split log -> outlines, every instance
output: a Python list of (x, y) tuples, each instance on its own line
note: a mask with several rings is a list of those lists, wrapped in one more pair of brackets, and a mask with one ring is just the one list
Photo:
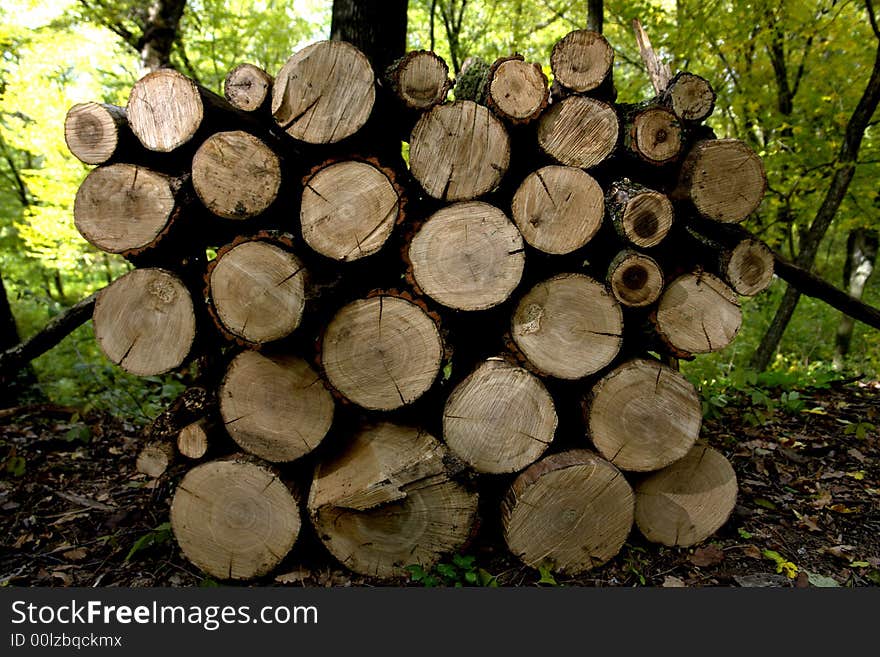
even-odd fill
[(439, 303), (453, 309), (473, 311), (487, 309), (507, 300), (521, 280), (525, 259), (522, 237), (517, 229), (501, 210), (486, 203), (471, 201), (456, 203), (443, 208), (431, 216), (418, 231), (412, 240), (408, 252), (414, 279), (419, 289)]
[(612, 183), (606, 198), (606, 204), (614, 227), (619, 236), (638, 247), (649, 248), (658, 245), (666, 236), (673, 225), (674, 215), (672, 203), (665, 195), (632, 182), (627, 178)]
[(262, 344), (286, 337), (299, 326), (304, 312), (306, 292), (305, 286), (306, 272), (300, 260), (281, 244), (259, 239), (246, 239), (220, 251), (210, 266), (208, 274), (209, 292), (214, 317), (222, 330), (250, 344)]
[(484, 362), (453, 390), (445, 405), (443, 413), (443, 440), (453, 452), (479, 472), (495, 474), (517, 472), (535, 461), (543, 454), (553, 439), (558, 423), (553, 399), (541, 381), (526, 370), (495, 357)]
[(617, 114), (611, 106), (595, 99), (579, 96), (571, 96), (550, 106), (541, 116), (538, 125), (538, 141), (542, 150), (561, 164), (588, 169), (601, 163), (613, 152), (617, 144), (619, 131), (619, 122)]
[(636, 358), (617, 367), (595, 384), (585, 405), (585, 415), (590, 437), (597, 450), (614, 465), (623, 470), (640, 472), (658, 470), (685, 456), (698, 438), (702, 419), (702, 407), (700, 398), (694, 387), (682, 374), (656, 361)]
[(269, 573), (291, 550), (298, 536), (301, 524), (297, 500), (275, 472), (244, 457), (205, 463), (190, 470), (177, 487), (171, 505), (171, 528), (185, 557), (209, 576), (219, 579), (248, 580)]
[(725, 223), (740, 223), (758, 208), (765, 192), (767, 183), (761, 159), (744, 142), (734, 139), (698, 141), (691, 149), (682, 164), (677, 188), (673, 198), (689, 200), (699, 214), (705, 218)]
[(589, 92), (599, 87), (612, 71), (614, 56), (613, 50), (605, 38), (599, 33), (586, 30), (575, 30), (556, 43), (552, 51), (550, 63), (555, 79), (564, 87), (576, 93)]
[(489, 70), (486, 94), (486, 104), (497, 115), (515, 124), (527, 123), (537, 118), (547, 105), (549, 96), (548, 81), (539, 64), (524, 61), (521, 55), (497, 59)]
[(420, 397), (430, 388), (440, 371), (443, 354), (443, 345), (436, 321), (414, 302), (388, 294), (379, 295), (354, 301), (341, 309), (328, 324), (322, 340), (321, 362), (328, 381), (341, 395), (364, 408), (372, 410), (392, 410), (411, 403)]
[(215, 426), (213, 422), (207, 418), (202, 418), (187, 425), (179, 432), (176, 443), (179, 453), (186, 458), (195, 460), (203, 458), (206, 454), (210, 445), (210, 436), (215, 430)]
[(387, 578), (406, 574), (405, 566), (417, 564), (428, 570), (444, 555), (458, 551), (470, 537), (477, 517), (478, 496), (452, 479), (455, 473), (448, 451), (439, 441), (422, 430), (384, 423), (359, 432), (337, 457), (322, 463), (316, 468), (308, 500), (308, 510), (318, 535), (326, 547), (343, 565), (357, 573)]
[(658, 299), (663, 291), (664, 279), (662, 270), (656, 261), (649, 256), (627, 249), (617, 254), (610, 264), (607, 278), (610, 289), (617, 300), (625, 306), (638, 308), (648, 306)]
[(517, 347), (531, 364), (541, 373), (563, 379), (579, 379), (596, 372), (609, 364), (619, 352), (622, 342), (623, 319), (620, 306), (605, 286), (582, 274), (564, 273), (537, 284), (522, 297), (512, 317), (512, 337)]
[(208, 210), (224, 219), (241, 220), (252, 218), (266, 211), (277, 198), (281, 184), (282, 176), (280, 159), (273, 150), (258, 138), (246, 132), (237, 130), (216, 133), (207, 138), (198, 149), (192, 161), (192, 182), (197, 195)]
[(403, 219), (403, 191), (395, 182), (394, 173), (375, 162), (350, 160), (321, 165), (305, 179), (300, 212), (300, 219), (303, 238), (310, 247), (326, 257), (345, 262), (356, 260), (377, 253), (390, 237), (396, 223)]
[(244, 351), (234, 358), (228, 368), (220, 388), (220, 413), (226, 429), (235, 442), (245, 451), (270, 462), (289, 462), (301, 457), (315, 449), (325, 437), (332, 423), (335, 405), (330, 393), (323, 385), (319, 376), (305, 360), (291, 355), (264, 355), (254, 351)]
[(394, 62), (385, 72), (385, 80), (387, 85), (406, 108), (414, 110), (423, 111), (444, 102), (453, 83), (449, 78), (449, 70), (445, 61), (433, 52), (424, 50), (409, 52), (402, 58)]
[(646, 107), (638, 106), (626, 113), (625, 147), (640, 160), (655, 165), (664, 165), (676, 160), (682, 152), (682, 134), (677, 117), (668, 109), (650, 104)]
[(572, 450), (549, 456), (528, 468), (516, 478), (502, 503), (501, 514), (504, 538), (512, 553), (530, 567), (549, 566), (554, 572), (576, 575), (606, 563), (620, 551), (632, 528), (634, 504), (633, 492), (619, 470), (607, 461), (586, 450)]
[(602, 224), (605, 204), (602, 188), (590, 175), (577, 168), (562, 166), (546, 166), (528, 175), (515, 193), (512, 202), (512, 217), (527, 243), (541, 251), (552, 254), (567, 254), (584, 246), (595, 236)]
[(410, 165), (412, 174), (430, 196), (445, 201), (469, 200), (495, 190), (509, 167), (511, 149), (509, 137), (503, 124), (485, 107), (470, 101), (457, 101), (451, 104), (436, 106), (420, 118), (413, 129), (410, 141)]
[(151, 478), (155, 479), (164, 474), (173, 461), (174, 457), (174, 448), (170, 443), (162, 442), (151, 442), (144, 446), (138, 454), (136, 461), (136, 470), (140, 473), (144, 474)]
[(93, 169), (86, 177), (77, 191), (74, 203), (74, 222), (78, 231), (89, 243), (104, 251), (131, 257), (157, 246), (179, 222), (191, 199), (191, 189), (188, 184), (188, 177), (172, 177), (134, 164), (112, 164)]
[(687, 72), (679, 72), (671, 80), (660, 98), (674, 113), (681, 121), (699, 122), (704, 120), (710, 116), (714, 108), (716, 95), (710, 83), (705, 79), (697, 75)]
[(332, 144), (353, 135), (364, 126), (372, 111), (376, 97), (374, 72), (366, 56), (354, 46), (342, 41), (320, 41), (304, 48), (291, 56), (276, 76), (272, 92), (272, 113), (279, 127), (296, 139), (311, 144)]
[(235, 107), (243, 111), (252, 112), (260, 111), (269, 107), (271, 97), (272, 77), (260, 67), (249, 63), (242, 63), (230, 70), (224, 81), (224, 97)]
[(728, 519), (735, 506), (737, 494), (737, 482), (735, 472), (727, 459), (714, 449), (701, 445), (696, 445), (682, 459), (638, 482), (635, 486), (636, 501), (635, 510), (635, 521), (639, 529), (648, 540), (670, 546), (687, 547), (701, 542), (716, 532)]
[(186, 286), (175, 274), (160, 268), (145, 268), (131, 271), (101, 291), (96, 302), (93, 317), (95, 337), (104, 354), (113, 362), (132, 374), (140, 376), (151, 376), (166, 373), (180, 366), (190, 353), (196, 336), (196, 320), (192, 297)]
[(736, 293), (714, 275), (699, 271), (680, 276), (668, 284), (660, 299), (656, 313), (655, 325), (659, 337), (674, 351), (696, 354), (718, 351), (729, 345), (737, 335), (742, 321), (741, 309)]
[(71, 107), (65, 118), (64, 133), (66, 144), (71, 153), (85, 164), (98, 165), (136, 154), (132, 152), (134, 148), (141, 148), (129, 127), (125, 109), (114, 105), (91, 102), (77, 104)]

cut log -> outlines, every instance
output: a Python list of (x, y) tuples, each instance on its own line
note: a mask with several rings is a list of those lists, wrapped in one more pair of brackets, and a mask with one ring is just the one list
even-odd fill
[(588, 169), (601, 163), (615, 150), (619, 132), (619, 121), (616, 113), (610, 105), (594, 99), (580, 96), (571, 96), (553, 105), (541, 115), (538, 125), (538, 141), (542, 150), (561, 164)]
[(722, 277), (737, 294), (745, 296), (754, 296), (765, 290), (772, 283), (774, 272), (774, 258), (773, 253), (765, 243), (757, 239), (744, 239), (738, 243), (730, 250), (721, 251), (719, 267)]
[(472, 201), (452, 204), (433, 214), (418, 231), (412, 240), (408, 252), (415, 282), (423, 292), (438, 302), (450, 308), (469, 311), (482, 310), (498, 305), (508, 298), (521, 280), (525, 259), (522, 237), (514, 225), (500, 209), (485, 203)]
[(245, 240), (220, 253), (211, 266), (209, 274), (209, 292), (215, 316), (221, 328), (234, 336), (252, 344), (262, 344), (286, 337), (299, 326), (305, 308), (305, 270), (298, 257), (280, 245), (261, 240)]
[(483, 363), (453, 390), (445, 405), (443, 413), (443, 440), (453, 452), (479, 472), (494, 474), (516, 472), (531, 464), (541, 456), (553, 440), (558, 421), (553, 400), (541, 381), (526, 370), (495, 357)]
[(687, 72), (678, 72), (669, 83), (661, 98), (671, 109), (677, 117), (683, 121), (696, 122), (702, 121), (710, 116), (714, 108), (716, 95), (710, 83), (705, 79), (697, 75)]
[(515, 193), (512, 203), (512, 217), (527, 243), (541, 251), (552, 254), (567, 254), (584, 246), (595, 236), (602, 224), (604, 213), (604, 194), (599, 184), (588, 174), (578, 168), (562, 166), (546, 166), (528, 175)]
[(241, 131), (216, 132), (204, 141), (195, 154), (192, 164), (192, 179), (195, 190), (205, 207), (213, 213), (226, 219), (241, 220), (252, 218), (264, 212), (277, 198), (281, 183), (281, 165), (278, 156), (262, 141), (249, 133)]
[(655, 322), (658, 335), (672, 350), (692, 354), (706, 353), (721, 350), (731, 343), (740, 329), (742, 318), (741, 309), (736, 293), (714, 275), (699, 271), (680, 276), (668, 284), (659, 302)]
[(440, 103), (444, 102), (453, 83), (449, 78), (449, 70), (445, 61), (433, 52), (424, 50), (410, 52), (395, 62), (386, 70), (385, 79), (389, 87), (406, 108), (423, 111)]
[(758, 208), (765, 192), (767, 183), (761, 159), (744, 142), (734, 139), (698, 141), (692, 148), (682, 163), (678, 186), (674, 194), (675, 198), (690, 200), (698, 212), (705, 218), (726, 223), (740, 223)]
[(278, 125), (294, 138), (312, 144), (332, 144), (353, 135), (365, 124), (371, 113), (375, 102), (375, 78), (373, 70), (366, 56), (354, 46), (342, 41), (320, 41), (304, 48), (291, 56), (276, 76), (272, 92), (272, 113)]
[(157, 245), (179, 218), (189, 200), (187, 179), (169, 176), (133, 164), (113, 164), (93, 169), (86, 177), (77, 192), (74, 203), (74, 220), (77, 230), (89, 243), (106, 252), (131, 256)]
[(681, 374), (669, 367), (653, 360), (635, 359), (620, 365), (596, 383), (584, 408), (591, 441), (603, 456), (620, 469), (630, 471), (652, 471), (665, 467), (686, 455), (698, 437), (702, 419), (701, 400), (693, 385)]
[(617, 254), (609, 267), (608, 280), (609, 286), (616, 299), (622, 304), (629, 307), (644, 307), (650, 305), (659, 298), (663, 290), (664, 280), (662, 269), (654, 259), (644, 254), (629, 250), (624, 250)]
[(517, 124), (530, 122), (538, 117), (547, 105), (549, 97), (549, 91), (546, 78), (539, 64), (524, 61), (521, 55), (497, 59), (489, 71), (486, 98), (486, 103), (498, 116)]
[(670, 546), (686, 547), (699, 543), (713, 534), (725, 524), (735, 506), (737, 494), (737, 483), (735, 471), (725, 457), (715, 450), (703, 445), (696, 445), (682, 459), (638, 482), (635, 487), (636, 500), (635, 521), (640, 530), (648, 540)]
[(138, 454), (136, 462), (136, 471), (153, 479), (157, 478), (164, 474), (173, 461), (174, 455), (174, 448), (170, 443), (162, 442), (151, 442), (144, 446)]
[(247, 452), (271, 462), (289, 462), (301, 457), (317, 447), (330, 429), (333, 418), (335, 404), (329, 391), (324, 387), (318, 374), (303, 359), (288, 355), (267, 356), (254, 351), (243, 351), (230, 364), (220, 388), (220, 412), (227, 431), (239, 446)]
[(264, 109), (268, 109), (271, 97), (272, 77), (261, 68), (249, 63), (242, 63), (230, 70), (224, 81), (224, 95), (231, 105), (243, 111), (254, 112)]
[(566, 272), (536, 285), (522, 297), (512, 318), (512, 336), (516, 345), (530, 363), (541, 373), (563, 379), (579, 379), (598, 371), (609, 364), (619, 352), (622, 341), (623, 320), (620, 306), (605, 286), (584, 275)]
[(210, 419), (202, 418), (185, 426), (178, 435), (176, 443), (177, 448), (181, 455), (187, 458), (196, 460), (204, 457), (210, 445), (210, 435), (214, 430), (214, 426)]
[(64, 133), (66, 144), (71, 153), (84, 163), (92, 165), (103, 164), (117, 157), (137, 143), (129, 127), (125, 110), (114, 105), (91, 102), (77, 104), (71, 107), (65, 118)]
[(446, 449), (440, 442), (422, 430), (385, 423), (360, 431), (337, 458), (319, 464), (314, 475), (308, 501), (308, 510), (318, 535), (330, 552), (346, 567), (357, 573), (384, 578), (406, 575), (406, 566), (418, 564), (428, 571), (444, 555), (458, 551), (470, 537), (476, 520), (478, 499), (476, 494), (450, 478), (452, 462)]
[(682, 149), (682, 134), (677, 117), (670, 111), (664, 108), (655, 106), (633, 110), (627, 118), (626, 139), (626, 147), (641, 160), (650, 164), (661, 165), (667, 164), (678, 158)]
[(612, 69), (614, 57), (613, 49), (602, 35), (596, 32), (585, 30), (576, 30), (563, 37), (553, 48), (550, 62), (554, 77), (562, 86), (576, 93), (584, 93), (596, 89), (608, 76)]
[(470, 101), (457, 101), (451, 104), (436, 106), (421, 117), (413, 129), (410, 141), (410, 165), (412, 174), (431, 197), (446, 201), (469, 200), (495, 190), (508, 168), (510, 159), (510, 141), (504, 125), (485, 107)]
[(303, 238), (309, 246), (320, 254), (339, 261), (352, 261), (377, 253), (389, 238), (396, 223), (402, 219), (402, 191), (393, 181), (393, 174), (374, 162), (352, 160), (323, 165), (305, 180), (300, 213)]
[(531, 567), (549, 567), (554, 572), (573, 576), (602, 565), (618, 554), (630, 532), (633, 522), (634, 498), (632, 490), (620, 471), (607, 461), (586, 450), (572, 450), (549, 456), (528, 468), (516, 478), (502, 503), (501, 516), (505, 541), (513, 554)]
[(132, 374), (140, 376), (151, 376), (166, 373), (180, 366), (191, 351), (196, 336), (196, 321), (192, 297), (183, 282), (172, 272), (156, 268), (135, 269), (118, 279), (101, 291), (96, 302), (93, 317), (95, 337), (104, 354), (113, 362)]
[(606, 198), (606, 204), (614, 227), (619, 236), (638, 247), (649, 248), (658, 245), (666, 236), (673, 225), (674, 215), (672, 203), (665, 195), (632, 182), (627, 178), (612, 183)]
[(286, 556), (296, 541), (301, 525), (297, 500), (275, 472), (244, 457), (237, 457), (232, 459), (208, 462), (191, 469), (177, 487), (171, 505), (171, 528), (185, 557), (209, 576), (223, 580), (247, 580), (267, 574)]
[(415, 303), (403, 298), (386, 294), (358, 300), (342, 308), (329, 323), (323, 337), (321, 359), (326, 376), (332, 386), (347, 399), (369, 410), (392, 410), (413, 402), (430, 388), (440, 370), (443, 353), (443, 345), (436, 321)]

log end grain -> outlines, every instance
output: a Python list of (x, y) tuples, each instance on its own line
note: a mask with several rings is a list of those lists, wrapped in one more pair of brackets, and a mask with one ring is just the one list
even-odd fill
[(554, 46), (551, 56), (551, 67), (555, 79), (564, 87), (578, 93), (588, 92), (597, 88), (605, 79), (612, 69), (614, 52), (607, 40), (597, 32), (585, 30), (576, 30), (568, 34)]
[(224, 81), (224, 95), (231, 105), (241, 110), (251, 112), (256, 111), (265, 106), (269, 100), (272, 84), (272, 77), (262, 69), (250, 63), (242, 63), (230, 70)]
[(501, 59), (491, 66), (487, 91), (487, 104), (496, 114), (515, 123), (523, 123), (536, 119), (547, 105), (549, 94), (547, 79), (538, 63), (525, 62), (520, 56)]
[(741, 308), (736, 293), (716, 276), (703, 272), (683, 274), (671, 282), (664, 291), (659, 302), (655, 321), (657, 332), (664, 341), (676, 350), (694, 354), (706, 353), (720, 350), (728, 346), (736, 336), (741, 326), (742, 318)]
[(128, 125), (124, 108), (93, 102), (75, 104), (67, 113), (64, 125), (64, 136), (68, 148), (73, 155), (86, 164), (96, 165), (104, 163), (116, 154), (120, 139), (120, 130)]
[(538, 124), (538, 141), (542, 150), (561, 164), (587, 169), (594, 167), (604, 161), (614, 150), (617, 144), (619, 129), (619, 120), (617, 114), (610, 105), (594, 99), (581, 96), (571, 96), (559, 102), (555, 103), (541, 115)]
[(198, 88), (192, 80), (172, 69), (161, 69), (148, 74), (136, 82), (131, 92), (127, 106), (127, 115), (131, 129), (145, 147), (150, 150), (161, 152), (169, 152), (188, 142), (194, 136), (201, 125), (205, 115), (205, 110)]
[(663, 290), (664, 280), (662, 269), (654, 259), (644, 254), (626, 250), (616, 256), (609, 267), (608, 282), (612, 292), (617, 300), (626, 307), (645, 307), (655, 302), (660, 296)]

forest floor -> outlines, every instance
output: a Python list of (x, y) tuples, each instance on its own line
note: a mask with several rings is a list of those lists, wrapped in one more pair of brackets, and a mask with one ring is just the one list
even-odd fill
[[(735, 396), (703, 423), (702, 439), (723, 452), (732, 462), (739, 481), (739, 498), (732, 516), (714, 537), (693, 548), (667, 548), (646, 542), (635, 529), (620, 554), (604, 566), (577, 578), (558, 577), (522, 566), (506, 552), (497, 527), (484, 523), (475, 541), (450, 566), (428, 574), (433, 583), (450, 585), (475, 578), (501, 586), (561, 585), (698, 587), (703, 586), (880, 586), (880, 394), (879, 382), (855, 382), (800, 392), (803, 408), (793, 411), (759, 409), (744, 395)], [(72, 408), (33, 407), (0, 416), (0, 586), (216, 586), (183, 558), (168, 528), (168, 510), (174, 484), (189, 466), (178, 463), (158, 480), (148, 480), (134, 469), (141, 438), (137, 428), (107, 415), (89, 414), (81, 418)], [(314, 536), (304, 531), (294, 549), (277, 570), (254, 585), (369, 586), (383, 584), (338, 568)], [(401, 578), (396, 584), (424, 585)]]

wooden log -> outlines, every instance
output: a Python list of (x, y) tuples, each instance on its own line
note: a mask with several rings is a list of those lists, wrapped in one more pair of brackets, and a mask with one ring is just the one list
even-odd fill
[(706, 353), (721, 350), (731, 343), (740, 329), (742, 318), (741, 309), (736, 293), (715, 276), (705, 272), (698, 272), (683, 274), (668, 284), (660, 299), (654, 321), (658, 335), (674, 351), (695, 354)]
[(610, 264), (607, 278), (609, 286), (615, 298), (624, 306), (636, 308), (648, 306), (656, 301), (660, 296), (663, 290), (664, 280), (663, 272), (656, 260), (645, 254), (626, 249), (617, 254)]
[(758, 208), (765, 192), (767, 183), (761, 159), (744, 142), (733, 139), (716, 140), (703, 140), (695, 143), (683, 161), (677, 187), (673, 194), (673, 198), (689, 200), (700, 215), (708, 219), (726, 223), (740, 223)]
[(690, 122), (700, 122), (709, 117), (713, 111), (716, 98), (716, 94), (711, 85), (706, 79), (685, 71), (676, 74), (672, 79), (661, 96), (661, 100), (669, 107), (680, 120)]
[(620, 551), (630, 532), (633, 522), (634, 499), (632, 490), (620, 471), (610, 463), (586, 450), (571, 450), (549, 456), (529, 467), (515, 479), (502, 503), (501, 516), (504, 538), (511, 552), (530, 567), (547, 566), (557, 573), (575, 575), (605, 564)]
[(664, 165), (674, 161), (680, 156), (683, 145), (682, 133), (678, 118), (668, 109), (650, 103), (646, 106), (638, 105), (626, 113), (625, 146), (638, 160), (654, 165)]
[(687, 547), (701, 542), (719, 530), (726, 522), (735, 506), (737, 494), (737, 481), (735, 472), (727, 459), (715, 450), (703, 445), (696, 445), (682, 459), (636, 483), (635, 523), (648, 540), (668, 546)]
[(496, 60), (489, 70), (486, 95), (486, 104), (495, 114), (514, 124), (525, 124), (537, 119), (548, 104), (549, 94), (547, 79), (539, 64), (525, 61), (521, 54)]
[(443, 59), (431, 51), (419, 50), (409, 52), (389, 66), (385, 73), (385, 82), (402, 104), (409, 109), (423, 111), (444, 102), (453, 84), (449, 76), (449, 68)]
[(602, 224), (605, 205), (602, 187), (588, 174), (578, 168), (552, 165), (543, 167), (528, 175), (515, 193), (511, 205), (512, 217), (527, 243), (541, 251), (552, 254), (567, 254), (584, 246), (595, 236)]
[(328, 324), (322, 340), (321, 362), (328, 381), (341, 395), (364, 408), (372, 410), (392, 410), (413, 402), (429, 389), (440, 371), (443, 354), (443, 344), (436, 320), (414, 302), (401, 297), (383, 293), (368, 298), (356, 300), (341, 309)]
[(674, 211), (671, 201), (664, 195), (624, 178), (613, 183), (609, 189), (606, 198), (606, 205), (615, 230), (620, 237), (638, 247), (649, 248), (656, 246), (664, 239), (673, 225)]
[(552, 105), (542, 114), (538, 124), (538, 143), (542, 150), (561, 164), (588, 169), (594, 167), (604, 161), (614, 150), (617, 144), (619, 131), (619, 122), (617, 114), (611, 106), (595, 99), (579, 96), (571, 96)]
[(774, 255), (771, 249), (762, 241), (756, 238), (735, 235), (722, 228), (721, 232), (707, 231), (712, 237), (699, 230), (706, 227), (706, 222), (700, 222), (693, 226), (688, 226), (685, 232), (702, 256), (702, 262), (715, 273), (738, 294), (744, 296), (755, 296), (764, 290), (772, 283), (774, 272)]
[(87, 102), (73, 105), (67, 113), (64, 126), (64, 135), (67, 146), (71, 153), (85, 164), (98, 165), (136, 154), (132, 150), (140, 147), (129, 127), (125, 109), (111, 104)]
[(172, 531), (185, 557), (206, 574), (219, 580), (248, 580), (267, 574), (284, 558), (294, 545), (300, 531), (301, 521), (297, 500), (274, 470), (239, 455), (231, 459), (213, 461), (199, 465), (189, 471), (179, 484), (172, 499), (170, 516)]
[(483, 310), (497, 305), (508, 299), (521, 280), (525, 259), (522, 237), (517, 229), (501, 210), (486, 203), (469, 201), (452, 204), (434, 213), (419, 229), (412, 240), (408, 252), (414, 279), (418, 287), (431, 298), (449, 308), (472, 311)]
[(305, 178), (300, 213), (300, 220), (303, 238), (310, 247), (322, 255), (339, 261), (348, 262), (372, 255), (380, 250), (391, 236), (394, 226), (403, 219), (404, 190), (397, 184), (394, 172), (375, 161), (346, 160), (323, 163)]
[(305, 360), (291, 355), (264, 355), (254, 351), (244, 351), (234, 358), (228, 368), (220, 388), (220, 413), (226, 429), (235, 442), (245, 451), (270, 462), (289, 462), (304, 456), (317, 447), (329, 431), (333, 418), (335, 405), (331, 394), (323, 385), (319, 376)]
[(205, 418), (201, 418), (187, 425), (179, 432), (176, 442), (177, 448), (180, 454), (189, 459), (197, 460), (203, 458), (206, 454), (209, 448), (211, 435), (216, 429), (215, 425), (212, 420)]
[(357, 573), (384, 578), (406, 575), (406, 566), (417, 564), (428, 570), (444, 555), (458, 551), (470, 537), (477, 517), (478, 495), (451, 478), (456, 474), (448, 451), (437, 439), (419, 429), (383, 423), (357, 433), (336, 458), (321, 462), (316, 468), (308, 500), (308, 510), (318, 536), (331, 553), (346, 567)]
[(619, 352), (622, 341), (623, 320), (620, 306), (605, 286), (582, 274), (564, 273), (537, 284), (522, 297), (512, 317), (511, 334), (517, 347), (531, 364), (541, 373), (563, 379), (579, 379), (596, 372), (609, 364)]
[(262, 140), (244, 131), (236, 130), (216, 133), (206, 139), (197, 150), (192, 162), (192, 178), (193, 186), (199, 198), (208, 210), (220, 217), (233, 220), (244, 220), (260, 215), (269, 208), (278, 196), (282, 179), (281, 163), (277, 154)]
[(421, 117), (413, 129), (410, 141), (410, 165), (412, 174), (430, 196), (445, 201), (471, 200), (496, 189), (509, 166), (511, 149), (508, 134), (502, 123), (485, 107), (470, 101), (457, 101), (451, 104), (436, 106)]
[(633, 359), (617, 367), (593, 386), (585, 407), (585, 416), (591, 440), (599, 453), (620, 469), (628, 471), (653, 471), (664, 467), (687, 455), (698, 436), (702, 420), (701, 400), (693, 385), (680, 373), (656, 361), (645, 359)]
[(187, 388), (163, 411), (152, 421), (144, 431), (144, 436), (153, 442), (175, 442), (177, 436), (183, 428), (201, 418), (215, 414), (217, 405), (216, 395), (214, 391), (200, 385), (195, 385)]
[(526, 370), (498, 358), (491, 358), (483, 363), (453, 390), (445, 405), (443, 413), (443, 440), (453, 452), (479, 472), (495, 474), (516, 472), (531, 464), (541, 456), (553, 440), (558, 421), (553, 400), (541, 381)]
[(141, 376), (159, 375), (179, 367), (190, 353), (196, 336), (196, 318), (191, 294), (179, 277), (169, 271), (157, 268), (134, 269), (101, 291), (96, 302), (93, 317), (94, 333), (99, 346), (107, 358), (130, 373)]
[(280, 241), (244, 238), (221, 250), (209, 266), (208, 277), (208, 291), (214, 318), (221, 330), (247, 343), (257, 345), (285, 338), (299, 326), (304, 313), (306, 296), (306, 271), (300, 260)]
[(587, 30), (575, 30), (556, 43), (552, 51), (550, 63), (555, 79), (564, 87), (576, 93), (590, 92), (600, 86), (612, 71), (614, 56), (613, 50), (605, 38), (599, 33)]
[(253, 64), (247, 63), (242, 63), (230, 70), (224, 81), (224, 95), (231, 105), (243, 111), (250, 112), (256, 112), (268, 109), (271, 102), (271, 91), (273, 80), (271, 76), (261, 68)]
[(173, 177), (137, 165), (120, 163), (95, 168), (86, 177), (77, 192), (74, 202), (74, 222), (78, 231), (89, 243), (104, 251), (129, 257), (138, 255), (151, 248), (158, 246), (179, 222), (192, 198), (188, 177)]
[(353, 135), (364, 126), (372, 111), (376, 97), (374, 72), (366, 56), (354, 46), (342, 41), (320, 41), (307, 46), (291, 56), (276, 76), (272, 92), (272, 113), (279, 127), (296, 139), (311, 144), (332, 144)]
[(158, 478), (164, 474), (173, 461), (174, 457), (174, 448), (170, 443), (157, 441), (146, 444), (139, 452), (136, 461), (136, 471), (154, 479)]

